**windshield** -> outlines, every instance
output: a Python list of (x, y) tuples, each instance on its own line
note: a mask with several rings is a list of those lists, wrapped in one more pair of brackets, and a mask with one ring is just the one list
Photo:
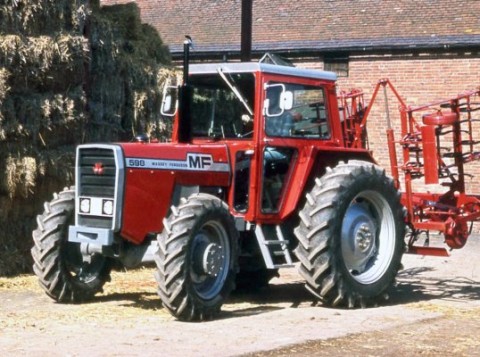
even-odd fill
[[(206, 137), (222, 139), (235, 138), (248, 138), (252, 136), (253, 132), (253, 119), (248, 108), (254, 108), (254, 75), (251, 73), (243, 73), (239, 74), (225, 74), (227, 81), (219, 74), (200, 75), (192, 76), (190, 80), (190, 84), (193, 89), (193, 97), (191, 109), (192, 127), (194, 137)], [(237, 95), (231, 87), (235, 87), (238, 91)]]

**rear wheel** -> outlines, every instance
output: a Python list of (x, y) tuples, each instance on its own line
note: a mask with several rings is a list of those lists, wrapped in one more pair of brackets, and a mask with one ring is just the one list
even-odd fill
[(377, 166), (367, 162), (357, 161), (350, 161), (346, 163), (341, 163), (318, 180), (315, 186), (307, 196), (306, 204), (300, 213), (301, 222), (295, 231), (299, 244), (295, 252), (301, 263), (300, 272), (305, 279), (307, 288), (328, 305), (345, 305), (349, 307), (362, 306), (377, 302), (393, 284), (401, 263), (401, 259), (404, 249), (404, 222), (403, 209), (400, 203), (400, 195), (393, 185), (393, 181)]
[(158, 237), (159, 248), (155, 256), (157, 267), (156, 277), (158, 284), (158, 292), (164, 306), (172, 315), (181, 320), (190, 321), (201, 321), (210, 319), (219, 312), (223, 303), (233, 289), (235, 276), (237, 269), (237, 254), (238, 234), (231, 216), (225, 203), (214, 196), (203, 194), (195, 194), (186, 199), (177, 207), (172, 208), (172, 213), (164, 222), (164, 230)]
[(50, 297), (59, 302), (79, 302), (89, 300), (97, 293), (101, 291), (104, 283), (110, 280), (111, 262), (108, 258), (98, 254), (93, 254), (87, 262), (83, 257), (80, 250), (80, 244), (68, 242), (68, 226), (74, 223), (74, 202), (75, 194), (73, 189), (66, 189), (55, 196), (51, 202), (45, 203), (45, 212), (37, 217), (38, 228), (33, 232), (34, 247), (30, 250), (34, 261), (33, 269), (39, 280), (40, 285)]

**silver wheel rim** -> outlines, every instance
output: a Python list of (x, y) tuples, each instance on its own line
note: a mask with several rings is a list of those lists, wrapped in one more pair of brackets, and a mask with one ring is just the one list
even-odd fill
[(228, 274), (230, 263), (230, 244), (228, 235), (224, 227), (221, 223), (214, 221), (209, 221), (198, 231), (193, 239), (191, 253), (191, 257), (192, 265), (190, 271), (190, 277), (195, 290), (199, 297), (205, 300), (210, 300), (214, 298), (221, 292)]
[(395, 221), (394, 216), (388, 203), (380, 193), (368, 190), (362, 192), (356, 196), (347, 209), (342, 223), (341, 238), (341, 249), (344, 262), (347, 269), (352, 277), (358, 282), (362, 284), (371, 284), (376, 282), (381, 279), (388, 270), (393, 257), (395, 246)]

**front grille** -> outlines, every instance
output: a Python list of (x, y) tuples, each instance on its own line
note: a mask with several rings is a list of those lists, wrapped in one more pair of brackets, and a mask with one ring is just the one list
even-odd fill
[[(114, 198), (115, 192), (115, 187), (116, 169), (114, 153), (112, 149), (96, 148), (85, 148), (79, 150), (78, 166), (79, 174), (78, 176), (79, 180), (78, 189), (79, 187), (79, 196), (90, 196)], [(102, 170), (101, 174), (97, 171), (95, 173), (95, 165), (100, 165), (97, 170)]]
[[(78, 147), (77, 154), (76, 181), (77, 195), (77, 225), (88, 227), (97, 228), (118, 229), (121, 209), (117, 206), (121, 203), (121, 198), (118, 192), (118, 185), (124, 181), (117, 176), (123, 175), (123, 167), (117, 167), (118, 163), (123, 166), (122, 161), (115, 157), (121, 155), (118, 147), (105, 145), (87, 145)], [(106, 214), (102, 209), (102, 203), (105, 199), (113, 201), (113, 214)], [(86, 200), (89, 202), (91, 206), (89, 211), (82, 210), (81, 202)]]

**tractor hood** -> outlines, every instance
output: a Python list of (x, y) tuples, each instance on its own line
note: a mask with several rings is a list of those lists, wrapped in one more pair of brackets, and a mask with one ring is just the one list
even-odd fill
[(127, 144), (121, 144), (125, 158), (125, 168), (129, 169), (169, 170), (180, 171), (230, 173), (230, 167), (226, 145), (220, 144), (195, 145), (191, 144), (178, 144), (174, 145), (168, 144), (147, 144), (129, 143)]
[(229, 185), (231, 178), (231, 167), (226, 146), (221, 144), (176, 144), (164, 143), (156, 144), (129, 143), (120, 145), (124, 154), (125, 176), (124, 209), (122, 228), (122, 235), (132, 241), (140, 243), (148, 233), (159, 232), (163, 229), (162, 218), (166, 216), (178, 187), (191, 186), (200, 186), (225, 187)]

